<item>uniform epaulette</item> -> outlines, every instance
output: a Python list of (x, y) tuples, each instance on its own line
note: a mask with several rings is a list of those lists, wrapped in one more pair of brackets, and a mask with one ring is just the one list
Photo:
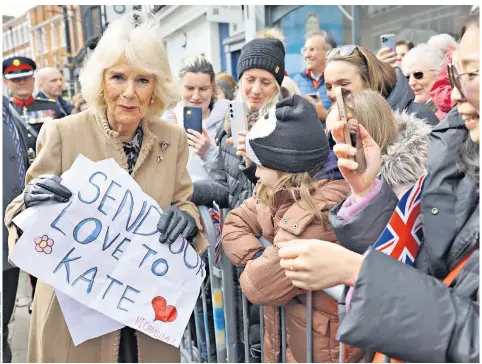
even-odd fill
[(55, 103), (57, 102), (53, 99), (51, 99), (40, 97), (36, 97), (36, 99), (34, 100), (39, 101), (50, 102)]

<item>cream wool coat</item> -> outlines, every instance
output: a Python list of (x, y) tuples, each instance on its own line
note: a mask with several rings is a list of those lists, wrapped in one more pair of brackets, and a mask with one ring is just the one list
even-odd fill
[[(132, 175), (144, 192), (156, 200), (163, 210), (174, 204), (195, 217), (199, 227), (201, 227), (197, 208), (188, 201), (193, 191), (192, 183), (186, 168), (189, 152), (186, 134), (180, 126), (155, 118), (143, 121), (144, 135), (142, 147)], [(29, 169), (26, 178), (27, 183), (41, 174), (53, 174), (59, 176), (70, 168), (77, 156), (81, 154), (94, 161), (112, 158), (123, 168), (127, 170), (127, 159), (117, 133), (109, 128), (107, 122), (94, 115), (90, 110), (47, 123), (42, 129), (37, 142), (37, 157)], [(37, 285), (29, 335), (28, 362), (117, 362), (120, 339), (120, 330), (74, 346), (53, 288), (39, 280)], [(140, 332), (136, 332), (139, 362), (180, 362), (179, 349), (152, 338)], [(7, 207), (5, 214), (5, 222), (9, 232), (9, 248), (12, 249), (20, 234), (11, 220), (23, 209), (23, 193)], [(196, 239), (196, 250), (201, 254), (209, 245), (201, 232)], [(171, 143), (163, 153), (161, 149), (161, 142)], [(164, 158), (158, 162), (159, 157)]]

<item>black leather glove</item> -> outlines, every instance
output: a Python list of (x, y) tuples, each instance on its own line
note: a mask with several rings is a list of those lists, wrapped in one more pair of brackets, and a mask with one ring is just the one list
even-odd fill
[(68, 202), (72, 195), (71, 191), (60, 183), (62, 178), (54, 175), (41, 175), (29, 183), (28, 183), (24, 190), (24, 203), (26, 208), (47, 202), (48, 201), (53, 201), (61, 203)]
[(163, 212), (158, 223), (157, 228), (161, 235), (159, 239), (160, 243), (172, 243), (181, 235), (190, 243), (192, 244), (195, 237), (197, 236), (198, 230), (195, 219), (188, 213), (175, 206), (171, 206)]

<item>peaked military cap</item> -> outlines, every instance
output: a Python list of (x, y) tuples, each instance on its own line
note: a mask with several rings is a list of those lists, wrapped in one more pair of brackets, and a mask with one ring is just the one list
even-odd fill
[(19, 56), (17, 57), (12, 57), (8, 58), (3, 61), (3, 74), (4, 78), (8, 80), (18, 78), (32, 76), (36, 68), (36, 63), (31, 59), (27, 57)]

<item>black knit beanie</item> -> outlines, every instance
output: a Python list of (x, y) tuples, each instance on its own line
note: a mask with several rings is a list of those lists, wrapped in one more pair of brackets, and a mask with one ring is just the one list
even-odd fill
[(284, 78), (285, 68), (285, 51), (283, 43), (279, 40), (274, 38), (256, 38), (245, 44), (242, 48), (237, 68), (238, 80), (240, 79), (244, 71), (251, 69), (262, 69), (271, 73), (274, 77), (279, 85), (280, 87)]
[(297, 173), (309, 172), (312, 176), (318, 169), (322, 168), (327, 159), (330, 152), (330, 147), (323, 128), (313, 105), (301, 96), (294, 95), (277, 103), (275, 108), (271, 109), (267, 117), (262, 117), (253, 125), (246, 138), (246, 148), (249, 158), (255, 163), (264, 167), (282, 172)]

